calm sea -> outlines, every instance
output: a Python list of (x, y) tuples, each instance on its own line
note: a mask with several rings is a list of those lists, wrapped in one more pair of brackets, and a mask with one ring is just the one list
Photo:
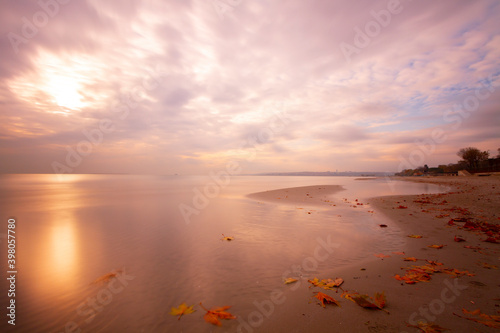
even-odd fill
[[(1, 331), (30, 332), (210, 332), (215, 329), (220, 332), (235, 332), (241, 323), (236, 320), (226, 321), (218, 328), (203, 321), (203, 310), (196, 304), (197, 312), (179, 320), (169, 314), (171, 308), (185, 302), (189, 305), (201, 303), (207, 307), (232, 305), (231, 312), (244, 319), (255, 309), (255, 300), (268, 298), (273, 291), (284, 289), (283, 277), (294, 277), (301, 279), (325, 276), (348, 265), (372, 258), (373, 254), (400, 250), (403, 243), (401, 233), (396, 227), (383, 229), (377, 226), (384, 221), (381, 215), (371, 213), (367, 198), (382, 195), (434, 193), (443, 190), (433, 185), (381, 180), (356, 180), (350, 177), (293, 177), (237, 176), (224, 180), (218, 185), (209, 177), (117, 175), (0, 175), (0, 232), (2, 281), (0, 285)], [(336, 206), (311, 206), (264, 203), (245, 198), (249, 193), (282, 188), (309, 185), (343, 185), (345, 189), (328, 197)], [(7, 276), (7, 226), (9, 218), (14, 218), (16, 227), (15, 280), (15, 329), (7, 323), (6, 308), (9, 304)], [(101, 276), (115, 272), (117, 277), (94, 283)], [(221, 240), (222, 234), (235, 237), (231, 242)], [(365, 204), (354, 209), (355, 199)]]

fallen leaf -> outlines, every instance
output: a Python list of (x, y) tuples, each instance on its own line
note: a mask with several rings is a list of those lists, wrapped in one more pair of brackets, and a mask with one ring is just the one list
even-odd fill
[(446, 245), (429, 245), (428, 247), (430, 248), (441, 249)]
[(406, 209), (409, 207), (400, 205), (396, 208), (401, 209)]
[(470, 276), (475, 276), (475, 274), (469, 272), (465, 270), (466, 271), (460, 271), (456, 269), (448, 269), (446, 268), (442, 270), (442, 272), (453, 276), (456, 277), (465, 276), (463, 275)]
[(375, 293), (374, 298), (367, 295), (361, 294), (355, 292), (351, 293), (346, 291), (341, 296), (345, 298), (351, 300), (360, 306), (364, 308), (373, 309), (379, 309), (389, 313), (387, 310), (383, 309), (386, 304), (386, 300), (384, 292), (380, 293)]
[(498, 243), (498, 242), (495, 238), (491, 237), (489, 237), (486, 239), (481, 241), (493, 243)]
[(408, 327), (413, 327), (419, 329), (423, 332), (428, 333), (438, 333), (450, 330), (445, 328), (444, 328), (432, 323), (425, 323), (420, 321), (416, 324), (418, 325), (413, 325), (407, 324)]
[(402, 259), (405, 261), (416, 261), (419, 260), (414, 257), (407, 257)]
[(111, 272), (104, 275), (98, 278), (92, 282), (94, 284), (106, 282), (108, 282), (113, 278), (115, 278), (123, 271), (119, 270), (117, 271)]
[(345, 281), (341, 278), (336, 278), (335, 280), (331, 279), (324, 279), (320, 280), (317, 278), (312, 279), (314, 280), (309, 280), (307, 281), (315, 286), (320, 287), (326, 290), (334, 290), (334, 288), (338, 288)]
[(200, 301), (200, 306), (205, 310), (208, 312), (204, 315), (205, 322), (206, 321), (215, 325), (220, 326), (222, 325), (219, 319), (233, 319), (237, 318), (227, 311), (225, 311), (232, 307), (230, 306), (226, 306), (213, 308), (209, 310), (204, 307)]
[(493, 265), (483, 262), (484, 263), (480, 263), (484, 268), (491, 269), (498, 269), (498, 267), (494, 265)]
[(392, 252), (392, 254), (399, 255), (405, 255), (405, 252)]
[(455, 315), (459, 317), (480, 323), (489, 327), (496, 328), (500, 328), (500, 316), (498, 315), (489, 315), (482, 313), (481, 313), (480, 309), (475, 310), (473, 311), (469, 311), (462, 307), (462, 311), (464, 315), (470, 315), (468, 316), (462, 316), (455, 313), (452, 313)]
[(375, 257), (381, 258), (384, 259), (382, 258), (386, 258), (390, 257), (390, 255), (378, 254), (374, 254)]
[(455, 243), (456, 242), (462, 242), (466, 241), (466, 240), (460, 237), (456, 236), (454, 238)]
[(313, 297), (317, 298), (321, 303), (321, 305), (324, 309), (326, 307), (325, 304), (334, 304), (338, 306), (340, 306), (340, 304), (334, 299), (332, 297), (321, 292), (317, 292)]
[(427, 262), (434, 266), (441, 266), (444, 264), (436, 261), (434, 261), (430, 260), (426, 260)]
[(227, 237), (223, 234), (222, 233), (223, 238), (221, 239), (224, 240), (230, 241), (234, 240), (234, 237), (230, 236), (227, 236)]
[(418, 235), (408, 235), (408, 237), (413, 238), (418, 238), (416, 239), (421, 238), (424, 236)]
[(393, 277), (398, 280), (403, 281), (407, 284), (414, 284), (418, 282), (427, 282), (431, 279), (431, 275), (427, 272), (424, 270), (420, 268), (413, 268), (406, 270), (406, 274), (402, 276), (398, 274), (397, 274)]
[(193, 308), (194, 305), (190, 306), (189, 306), (185, 303), (183, 303), (177, 308), (172, 307), (171, 310), (170, 314), (175, 316), (179, 315), (178, 319), (179, 321), (183, 314), (189, 314), (195, 312), (195, 311)]
[(290, 284), (298, 281), (297, 279), (293, 278), (286, 278), (284, 282), (286, 284)]

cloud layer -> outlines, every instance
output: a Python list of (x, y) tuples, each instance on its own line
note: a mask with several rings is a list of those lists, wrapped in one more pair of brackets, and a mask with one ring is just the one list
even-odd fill
[(178, 174), (203, 174), (224, 168), (228, 161), (239, 161), (244, 172), (353, 170), (358, 171), (397, 171), (403, 163), (438, 165), (457, 161), (457, 149), (471, 145), (495, 153), (500, 144), (499, 80), (500, 70), (500, 4), (496, 1), (359, 1), (352, 3), (326, 0), (274, 2), (265, 0), (117, 1), (24, 0), (9, 2), (0, 13), (0, 51), (2, 55), (0, 66), (0, 172), (89, 172)]

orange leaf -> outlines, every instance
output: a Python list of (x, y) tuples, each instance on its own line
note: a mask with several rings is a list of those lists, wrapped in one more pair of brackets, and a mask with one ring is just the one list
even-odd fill
[(461, 316), (455, 313), (452, 313), (455, 315), (461, 318), (462, 318), (477, 322), (489, 327), (494, 328), (500, 328), (500, 316), (496, 315), (488, 315), (483, 313), (478, 309), (473, 311), (469, 311), (463, 308), (462, 311), (464, 315), (471, 315), (469, 316)]
[(407, 257), (402, 260), (407, 261), (416, 261), (419, 260), (414, 257)]
[(236, 317), (226, 311), (232, 306), (227, 306), (212, 308), (211, 310), (207, 310), (200, 301), (200, 306), (205, 310), (208, 312), (204, 315), (205, 322), (206, 321), (215, 325), (220, 326), (222, 325), (219, 319), (235, 319)]
[(298, 281), (297, 279), (293, 278), (286, 278), (284, 281), (285, 284), (290, 284)]
[(429, 245), (428, 247), (430, 248), (441, 249), (446, 245)]
[(340, 304), (334, 299), (332, 297), (321, 292), (317, 292), (313, 297), (317, 298), (321, 302), (321, 306), (325, 308), (325, 303), (330, 304), (334, 304), (338, 306), (340, 306)]
[(336, 278), (335, 280), (331, 279), (324, 279), (320, 280), (317, 278), (312, 279), (314, 280), (309, 280), (307, 281), (315, 286), (320, 287), (326, 290), (333, 290), (341, 285), (344, 281), (342, 278)]
[(222, 233), (223, 238), (221, 239), (224, 240), (230, 241), (234, 240), (234, 237), (232, 236), (226, 236), (223, 234)]
[(108, 282), (112, 279), (117, 277), (123, 271), (119, 270), (116, 270), (118, 271), (111, 272), (104, 275), (98, 278), (91, 283), (95, 284)]
[(480, 263), (484, 268), (491, 269), (498, 269), (498, 267), (494, 265), (493, 265), (483, 262), (484, 263)]
[(408, 237), (413, 238), (418, 238), (416, 239), (421, 238), (423, 237), (420, 235), (408, 235)]
[(392, 254), (399, 255), (405, 255), (405, 252), (392, 252)]
[(341, 295), (345, 298), (351, 300), (360, 306), (365, 308), (372, 309), (379, 309), (384, 311), (390, 313), (384, 309), (386, 304), (386, 300), (384, 292), (375, 294), (374, 299), (367, 295), (359, 294), (355, 292), (353, 293), (345, 292)]

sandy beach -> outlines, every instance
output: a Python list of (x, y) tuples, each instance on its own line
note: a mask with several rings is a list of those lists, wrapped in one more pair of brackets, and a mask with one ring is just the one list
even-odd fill
[[(449, 190), (445, 193), (428, 195), (398, 196), (388, 196), (373, 198), (368, 202), (375, 213), (387, 217), (387, 223), (380, 227), (389, 232), (393, 228), (403, 229), (405, 236), (405, 244), (398, 252), (382, 254), (372, 260), (337, 270), (333, 261), (330, 274), (319, 278), (342, 278), (344, 282), (339, 290), (326, 290), (311, 286), (307, 281), (300, 281), (282, 296), (286, 301), (274, 308), (269, 317), (257, 331), (274, 332), (419, 332), (420, 330), (407, 324), (418, 326), (418, 322), (436, 325), (452, 332), (492, 332), (498, 330), (490, 326), (499, 326), (498, 317), (481, 317), (477, 314), (464, 314), (463, 309), (469, 311), (480, 310), (482, 314), (499, 316), (500, 312), (500, 251), (498, 225), (500, 221), (500, 176), (493, 175), (489, 177), (423, 177), (393, 178), (399, 180), (431, 183), (448, 186)], [(293, 188), (259, 193), (249, 196), (254, 199), (284, 203), (305, 202), (318, 205), (331, 205), (327, 195), (340, 189), (333, 186), (318, 186), (303, 188)], [(356, 292), (372, 296), (377, 292), (384, 292), (387, 300), (384, 309), (389, 313), (376, 309), (366, 309), (341, 296), (343, 291)], [(312, 296), (319, 290), (339, 301), (340, 306), (328, 305), (323, 309)], [(419, 266), (427, 272), (412, 280), (403, 276), (413, 266)], [(250, 331), (250, 327), (241, 327), (240, 332)], [(404, 258), (413, 258), (417, 261), (405, 261)], [(402, 276), (402, 280), (395, 279), (396, 275)]]

